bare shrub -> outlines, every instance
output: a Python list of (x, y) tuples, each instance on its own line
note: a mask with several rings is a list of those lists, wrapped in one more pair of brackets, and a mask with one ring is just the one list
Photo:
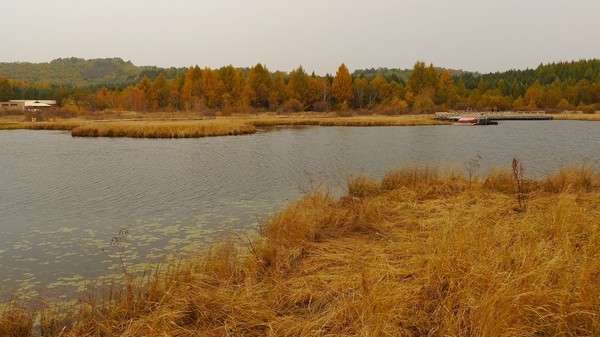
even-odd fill
[(281, 113), (299, 112), (304, 111), (304, 107), (302, 103), (299, 101), (295, 99), (289, 99), (280, 106), (277, 111)]
[(313, 110), (316, 112), (329, 112), (331, 108), (329, 102), (323, 101), (319, 102), (318, 102), (313, 105)]

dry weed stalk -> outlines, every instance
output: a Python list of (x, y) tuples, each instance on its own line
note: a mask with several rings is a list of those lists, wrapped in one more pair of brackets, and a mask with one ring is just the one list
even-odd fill
[(512, 163), (512, 167), (513, 179), (518, 201), (519, 206), (520, 210), (525, 209), (526, 205), (525, 197), (524, 182), (524, 168), (521, 161), (517, 158), (513, 158)]

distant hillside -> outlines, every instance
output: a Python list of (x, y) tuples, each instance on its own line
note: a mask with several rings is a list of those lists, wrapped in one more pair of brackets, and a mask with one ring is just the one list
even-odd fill
[(72, 57), (74, 58), (62, 58), (56, 59), (48, 63), (34, 63), (22, 62), (0, 63), (0, 77), (5, 76), (12, 79), (16, 79), (31, 82), (49, 82), (55, 84), (60, 84), (81, 86), (108, 85), (121, 85), (135, 83), (145, 75), (152, 79), (162, 72), (173, 77), (177, 69), (173, 68), (166, 69), (162, 68), (145, 66), (136, 66), (129, 61), (125, 61), (119, 58), (94, 59), (88, 60)]
[[(383, 76), (387, 81), (406, 82), (408, 79), (413, 69), (402, 69), (396, 68), (378, 67), (380, 68), (360, 69), (355, 70), (352, 74), (355, 77), (362, 77), (366, 78), (370, 80), (374, 78), (379, 75)], [(479, 76), (480, 74), (476, 72), (471, 72), (460, 70), (448, 69), (454, 77), (465, 75), (465, 74), (469, 74), (475, 77)], [(436, 67), (436, 68), (440, 74), (445, 68)]]

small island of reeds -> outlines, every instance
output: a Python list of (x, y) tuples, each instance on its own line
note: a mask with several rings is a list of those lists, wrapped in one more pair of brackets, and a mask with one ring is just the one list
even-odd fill
[(337, 199), (325, 188), (307, 188), (304, 196), (263, 225), (259, 237), (231, 239), (216, 245), (200, 256), (159, 267), (142, 281), (131, 279), (105, 293), (83, 294), (75, 304), (63, 304), (37, 298), (30, 307), (16, 297), (0, 310), (0, 336), (40, 334), (46, 336), (462, 336), (594, 336), (600, 333), (600, 174), (588, 165), (574, 166), (544, 180), (524, 180), (522, 167), (517, 160), (511, 169), (494, 171), (484, 178), (478, 178), (472, 169), (469, 174), (445, 173), (431, 167), (419, 166), (391, 171), (380, 182), (359, 174), (348, 181), (346, 195)]
[(251, 134), (257, 132), (259, 128), (279, 126), (404, 126), (427, 125), (441, 125), (449, 123), (436, 120), (433, 115), (406, 115), (393, 117), (385, 116), (365, 116), (343, 117), (319, 116), (291, 116), (287, 117), (275, 116), (251, 116), (232, 118), (195, 119), (175, 120), (164, 119), (160, 120), (145, 118), (137, 120), (118, 120), (118, 119), (99, 121), (67, 120), (51, 122), (0, 122), (0, 129), (66, 130), (70, 132), (73, 137), (119, 137), (142, 138), (192, 138)]

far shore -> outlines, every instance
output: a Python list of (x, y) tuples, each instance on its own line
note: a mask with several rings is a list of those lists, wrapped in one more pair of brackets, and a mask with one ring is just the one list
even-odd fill
[[(50, 118), (46, 121), (23, 121), (23, 116), (0, 116), (0, 130), (21, 129), (48, 130), (61, 130), (70, 131), (73, 137), (119, 137), (142, 138), (192, 138), (218, 136), (251, 134), (257, 132), (259, 128), (278, 126), (404, 126), (446, 125), (450, 122), (436, 120), (433, 114), (387, 116), (377, 115), (358, 115), (342, 116), (332, 113), (301, 113), (281, 115), (274, 113), (265, 113), (253, 115), (245, 114), (230, 116), (201, 116), (197, 113), (187, 112), (172, 112), (150, 113), (128, 112), (104, 112), (94, 115), (86, 115), (69, 119)], [(600, 121), (600, 114), (590, 114), (549, 114), (556, 120), (567, 120)]]
[(255, 133), (260, 128), (279, 126), (405, 126), (428, 125), (444, 125), (449, 123), (436, 120), (433, 115), (372, 116), (361, 116), (339, 117), (323, 114), (315, 116), (301, 115), (278, 116), (274, 114), (248, 115), (225, 117), (194, 117), (189, 114), (174, 114), (170, 116), (163, 114), (136, 115), (130, 114), (126, 115), (102, 116), (102, 119), (92, 120), (80, 118), (76, 119), (57, 119), (43, 122), (33, 121), (0, 121), (0, 129), (66, 130), (70, 131), (73, 136), (86, 137), (120, 137), (143, 138), (193, 138), (213, 136), (240, 135)]

